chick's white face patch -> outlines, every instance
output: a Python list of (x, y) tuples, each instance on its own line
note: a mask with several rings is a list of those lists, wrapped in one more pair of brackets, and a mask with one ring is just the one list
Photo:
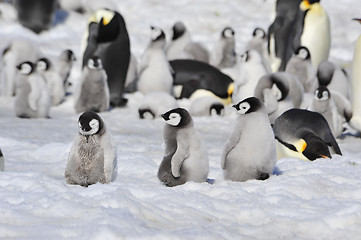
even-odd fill
[(305, 60), (307, 58), (308, 54), (307, 50), (303, 48), (302, 49), (301, 48), (298, 54), (298, 55), (300, 58)]
[(79, 123), (79, 132), (83, 135), (91, 135), (96, 134), (99, 130), (99, 121), (95, 119), (92, 119), (89, 123), (89, 125), (91, 129), (88, 131), (84, 131), (80, 122)]
[(156, 40), (161, 34), (162, 32), (158, 27), (157, 29), (156, 27), (152, 29), (151, 32), (151, 36), (152, 40)]
[(233, 36), (233, 30), (231, 29), (226, 29), (224, 33), (225, 37), (228, 38), (232, 38)]
[(278, 88), (276, 84), (273, 84), (271, 91), (272, 93), (278, 101), (280, 101), (282, 97), (282, 93), (279, 88)]
[(239, 107), (238, 113), (242, 114), (246, 114), (247, 112), (250, 108), (251, 107), (249, 103), (248, 102), (244, 102), (240, 104)]
[(27, 63), (23, 63), (20, 68), (20, 70), (19, 70), (21, 74), (27, 75), (32, 71), (32, 67), (31, 65)]
[(169, 116), (169, 120), (166, 120), (166, 123), (172, 126), (176, 126), (179, 125), (179, 124), (181, 120), (181, 118), (180, 114), (176, 113), (171, 113)]

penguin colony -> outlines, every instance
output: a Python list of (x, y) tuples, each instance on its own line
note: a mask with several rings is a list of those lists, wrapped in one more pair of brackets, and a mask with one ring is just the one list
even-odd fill
[[(122, 15), (114, 9), (99, 9), (92, 12), (84, 36), (81, 55), (82, 61), (81, 76), (76, 82), (74, 93), (68, 90), (72, 81), (71, 70), (77, 58), (70, 49), (65, 49), (56, 60), (48, 59), (32, 41), (25, 39), (15, 39), (3, 50), (1, 60), (0, 97), (14, 97), (14, 114), (20, 118), (50, 118), (50, 107), (60, 105), (69, 98), (74, 101), (74, 111), (80, 115), (78, 120), (79, 128), (70, 151), (65, 171), (65, 182), (86, 187), (96, 183), (109, 183), (115, 180), (117, 173), (117, 147), (100, 114), (116, 107), (123, 107), (127, 104), (126, 93), (139, 92), (143, 99), (138, 109), (139, 118), (162, 118), (165, 122), (163, 133), (165, 151), (158, 170), (158, 179), (167, 186), (177, 186), (189, 181), (207, 182), (209, 167), (207, 152), (193, 122), (193, 117), (206, 116), (238, 116), (220, 157), (220, 163), (225, 179), (234, 181), (265, 180), (272, 176), (277, 158), (292, 157), (311, 161), (321, 158), (332, 158), (333, 154), (343, 155), (336, 139), (342, 136), (346, 126), (361, 132), (360, 68), (361, 60), (361, 37), (357, 40), (354, 53), (351, 79), (343, 69), (328, 59), (330, 48), (330, 25), (327, 13), (322, 7), (320, 0), (276, 0), (276, 17), (267, 31), (260, 28), (255, 29), (243, 52), (237, 53), (235, 31), (226, 25), (212, 51), (198, 43), (192, 41), (191, 34), (184, 23), (180, 21), (173, 24), (171, 41), (167, 42), (166, 34), (160, 27), (152, 26), (150, 40), (139, 63), (131, 52), (128, 31)], [(20, 23), (36, 33), (49, 29), (55, 1), (38, 1), (46, 3), (40, 11), (45, 16), (34, 17), (31, 22), (28, 18), (34, 10), (24, 1), (14, 1), (14, 6), (18, 9)], [(4, 157), (0, 149), (0, 171), (4, 171)], [(188, 102), (183, 108), (185, 98)], [(354, 20), (361, 23), (361, 19)]]

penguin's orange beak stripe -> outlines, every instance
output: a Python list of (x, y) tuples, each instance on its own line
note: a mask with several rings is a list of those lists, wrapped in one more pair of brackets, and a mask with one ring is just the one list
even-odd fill
[(328, 158), (330, 157), (323, 155), (319, 155), (323, 158)]

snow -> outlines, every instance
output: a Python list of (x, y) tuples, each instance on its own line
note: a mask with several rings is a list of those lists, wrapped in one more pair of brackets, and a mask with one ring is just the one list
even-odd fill
[[(224, 180), (220, 164), (221, 150), (233, 127), (234, 115), (230, 114), (224, 117), (194, 117), (195, 126), (205, 144), (210, 160), (209, 178), (213, 180), (214, 184), (190, 182), (180, 186), (169, 188), (162, 185), (157, 178), (157, 172), (164, 153), (162, 134), (164, 122), (160, 120), (139, 120), (136, 109), (142, 98), (139, 93), (128, 94), (129, 102), (128, 107), (115, 109), (100, 114), (118, 146), (118, 177), (112, 184), (95, 184), (86, 188), (66, 184), (64, 178), (65, 166), (72, 142), (77, 132), (77, 115), (73, 107), (73, 97), (69, 96), (64, 103), (50, 110), (51, 119), (16, 119), (13, 109), (14, 98), (0, 98), (0, 146), (5, 158), (5, 171), (0, 173), (0, 239), (7, 239), (162, 239), (356, 239), (360, 237), (361, 207), (361, 139), (350, 135), (338, 140), (343, 156), (335, 156), (331, 159), (321, 159), (311, 162), (290, 158), (280, 159), (276, 165), (275, 174), (265, 181), (230, 182)], [(218, 38), (223, 26), (230, 25), (236, 30), (237, 48), (240, 52), (256, 26), (267, 28), (271, 20), (273, 1), (269, 0), (240, 1), (212, 0), (197, 1), (191, 0), (168, 1), (152, 0), (131, 0), (117, 3), (126, 21), (131, 40), (132, 51), (139, 59), (149, 40), (150, 25), (156, 25), (168, 31), (176, 20), (183, 20), (190, 30), (194, 40), (202, 42), (210, 49)], [(86, 26), (86, 17), (71, 12), (66, 21), (37, 36), (13, 22), (4, 20), (0, 22), (1, 49), (14, 37), (27, 37), (38, 41), (45, 54), (54, 57), (66, 48), (73, 49), (78, 59), (71, 75), (72, 81), (76, 81), (80, 74), (82, 36)], [(332, 27), (332, 44), (331, 59), (348, 67), (352, 58), (354, 44), (361, 31), (360, 26), (350, 19), (358, 16), (361, 2), (352, 0), (321, 1), (330, 16)]]

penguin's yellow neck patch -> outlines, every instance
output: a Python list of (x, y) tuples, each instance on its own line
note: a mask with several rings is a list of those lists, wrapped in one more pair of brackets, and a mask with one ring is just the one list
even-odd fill
[(115, 14), (113, 11), (105, 10), (106, 9), (102, 9), (95, 12), (95, 13), (90, 16), (89, 21), (91, 22), (95, 22), (99, 23), (102, 20), (103, 25), (106, 25), (111, 21)]
[(308, 0), (303, 0), (300, 5), (300, 9), (304, 11), (305, 11), (311, 8), (311, 5)]
[(304, 139), (300, 139), (293, 144), (296, 148), (299, 153), (301, 153), (306, 149), (307, 145), (307, 144)]

